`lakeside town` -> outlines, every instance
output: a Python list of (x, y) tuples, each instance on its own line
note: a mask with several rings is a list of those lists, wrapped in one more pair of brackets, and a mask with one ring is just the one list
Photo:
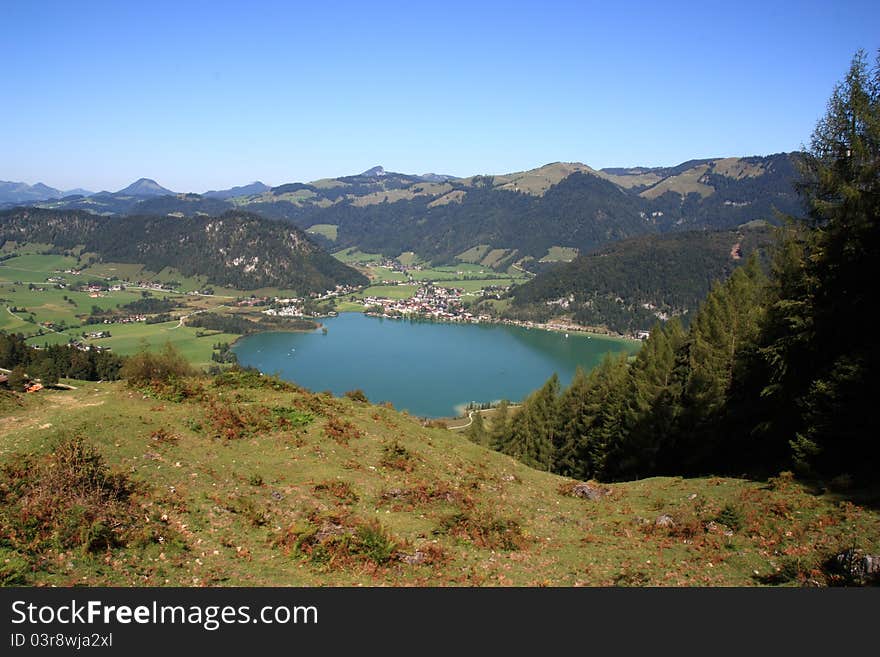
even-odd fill
[[(414, 319), (430, 321), (461, 323), (488, 323), (518, 326), (529, 329), (549, 330), (568, 334), (573, 332), (593, 334), (628, 339), (646, 340), (649, 336), (649, 331), (638, 331), (634, 336), (624, 336), (596, 327), (587, 327), (559, 320), (544, 323), (504, 318), (488, 314), (471, 312), (464, 301), (465, 291), (460, 288), (438, 286), (431, 283), (418, 284), (407, 282), (396, 285), (417, 287), (415, 293), (410, 298), (398, 299), (368, 295), (361, 298), (366, 316), (388, 319)], [(304, 308), (308, 299), (300, 298), (256, 297), (238, 302), (243, 305), (258, 306), (270, 306), (261, 312), (269, 316), (310, 319), (337, 316), (337, 311), (310, 313)], [(325, 301), (348, 295), (355, 291), (351, 289), (336, 289), (317, 296), (318, 300)], [(498, 294), (494, 289), (488, 294)]]
[[(261, 294), (233, 296), (204, 285), (196, 289), (182, 289), (178, 281), (158, 281), (139, 277), (135, 279), (95, 276), (77, 283), (66, 281), (59, 274), (84, 275), (83, 270), (76, 268), (57, 270), (46, 277), (46, 287), (83, 293), (94, 299), (112, 298), (114, 293), (139, 290), (146, 300), (150, 292), (191, 298), (214, 297), (221, 303), (214, 309), (228, 308), (225, 312), (257, 312), (271, 318), (315, 320), (337, 316), (339, 312), (362, 312), (372, 317), (458, 323), (513, 325), (528, 329), (547, 330), (564, 333), (593, 334), (632, 340), (645, 340), (649, 331), (623, 335), (597, 327), (582, 326), (560, 317), (544, 322), (505, 318), (481, 301), (502, 299), (511, 286), (498, 284), (498, 279), (484, 277), (493, 273), (456, 271), (460, 281), (485, 281), (486, 285), (475, 290), (473, 285), (458, 287), (454, 280), (442, 277), (445, 271), (439, 271), (441, 278), (435, 279), (420, 264), (405, 264), (389, 259), (369, 264), (371, 285), (364, 287), (344, 285), (302, 296)], [(175, 306), (155, 308), (129, 303), (115, 309), (92, 307), (92, 314), (82, 320), (83, 332), (72, 335), (70, 343), (82, 349), (111, 347), (90, 342), (111, 337), (112, 325), (165, 323), (176, 320), (182, 327), (191, 313), (168, 312)], [(41, 332), (61, 333), (77, 327), (55, 320), (36, 321)], [(28, 287), (36, 292), (43, 288), (41, 284), (33, 284)], [(9, 312), (23, 312), (22, 308), (10, 307)], [(558, 304), (565, 307), (565, 299)], [(209, 311), (203, 308), (195, 313)]]

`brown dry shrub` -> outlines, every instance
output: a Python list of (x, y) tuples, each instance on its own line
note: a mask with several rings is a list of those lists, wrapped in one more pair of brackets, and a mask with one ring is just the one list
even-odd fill
[(451, 557), (441, 545), (434, 543), (426, 543), (414, 549), (408, 546), (400, 549), (397, 555), (397, 560), (407, 565), (418, 566), (438, 566), (443, 565), (451, 561)]
[(178, 443), (179, 439), (177, 435), (170, 432), (164, 428), (161, 428), (151, 432), (150, 439), (161, 444), (169, 444), (173, 445)]
[(383, 454), (379, 465), (393, 469), (408, 472), (412, 472), (416, 463), (416, 457), (395, 439), (383, 446)]
[(329, 480), (316, 484), (313, 488), (314, 493), (329, 493), (335, 500), (337, 504), (346, 505), (356, 503), (360, 498), (348, 482), (337, 480)]
[(611, 494), (611, 489), (605, 486), (602, 486), (594, 482), (565, 482), (560, 484), (557, 490), (561, 495), (586, 499), (593, 501), (598, 500), (606, 496)]
[(323, 569), (330, 570), (341, 569), (346, 570), (357, 566), (382, 567), (396, 559), (401, 542), (396, 539), (375, 519), (364, 520), (345, 513), (320, 514), (314, 511), (305, 521), (292, 525), (275, 543), (304, 558)]
[(366, 404), (370, 402), (363, 390), (359, 389), (355, 389), (344, 392), (345, 397), (357, 402), (361, 402)]
[(315, 394), (304, 392), (302, 395), (293, 400), (293, 406), (314, 415), (329, 417), (343, 412), (342, 404), (330, 394)]
[(206, 408), (206, 418), (213, 437), (221, 439), (234, 440), (245, 438), (260, 430), (266, 430), (270, 428), (265, 418), (261, 418), (255, 413), (246, 408), (231, 404), (221, 404), (211, 401)]
[(474, 504), (472, 498), (443, 482), (430, 483), (422, 481), (406, 489), (396, 488), (384, 491), (380, 497), (380, 503), (389, 503), (394, 511), (410, 511), (418, 507), (438, 502), (457, 504), (467, 509), (472, 508)]
[(324, 428), (324, 434), (333, 439), (338, 443), (347, 445), (350, 440), (363, 437), (364, 433), (349, 421), (340, 418), (335, 416), (330, 416)]
[(437, 532), (465, 539), (479, 547), (489, 549), (510, 551), (523, 549), (528, 543), (528, 539), (524, 534), (520, 525), (516, 520), (499, 518), (487, 511), (476, 511), (472, 510), (454, 514), (444, 519), (441, 523)]
[(145, 517), (134, 496), (142, 492), (125, 474), (111, 471), (97, 451), (79, 436), (60, 441), (48, 454), (15, 457), (0, 469), (0, 534), (7, 546), (26, 554), (37, 555), (48, 550), (82, 549), (86, 552), (96, 552), (133, 544), (164, 542), (171, 532), (156, 518)]

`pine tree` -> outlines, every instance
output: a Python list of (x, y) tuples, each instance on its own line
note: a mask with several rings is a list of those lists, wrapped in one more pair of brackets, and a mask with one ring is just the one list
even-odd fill
[(470, 410), (471, 419), (471, 423), (466, 432), (467, 437), (473, 442), (482, 445), (486, 446), (490, 440), (484, 424), (482, 414), (479, 409)]
[(619, 445), (625, 442), (627, 396), (629, 389), (629, 368), (626, 354), (613, 355), (609, 354), (593, 373), (595, 378), (587, 408), (587, 414), (592, 420), (588, 433), (585, 447), (590, 471), (594, 477), (605, 480), (613, 477), (614, 467), (613, 457)]
[(509, 400), (501, 400), (498, 405), (492, 419), (492, 426), (489, 435), (489, 443), (492, 449), (499, 450), (508, 435), (510, 418), (509, 404)]
[(639, 351), (629, 371), (629, 381), (625, 404), (624, 432), (606, 461), (606, 475), (615, 479), (625, 479), (656, 474), (658, 454), (664, 449), (672, 434), (678, 410), (674, 402), (676, 395), (673, 376), (677, 353), (685, 339), (685, 332), (678, 318), (673, 318), (664, 325), (654, 325), (649, 338)]
[(586, 415), (591, 383), (589, 378), (582, 368), (578, 367), (572, 381), (559, 400), (558, 426), (554, 438), (554, 448), (552, 472), (573, 478), (586, 479), (591, 477), (587, 467), (585, 447), (587, 438), (586, 429), (589, 425)]
[(878, 423), (872, 405), (878, 396), (877, 371), (880, 358), (877, 341), (863, 321), (876, 309), (875, 283), (880, 277), (880, 55), (870, 71), (863, 51), (858, 52), (845, 79), (833, 91), (825, 117), (818, 124), (804, 161), (805, 184), (801, 188), (809, 206), (812, 231), (803, 246), (801, 283), (787, 286), (777, 304), (777, 311), (767, 333), (766, 358), (785, 367), (781, 374), (771, 378), (765, 391), (777, 401), (778, 424), (795, 434), (789, 436), (797, 463), (817, 474), (832, 475), (844, 472), (870, 478), (878, 465), (876, 442)]
[(510, 423), (509, 431), (500, 443), (499, 451), (512, 456), (532, 467), (543, 470), (549, 470), (553, 462), (553, 451), (558, 418), (559, 379), (554, 373), (541, 388), (533, 393), (523, 402), (523, 406)]
[(665, 450), (663, 469), (676, 468), (689, 474), (707, 470), (718, 471), (739, 458), (735, 444), (740, 437), (731, 430), (729, 405), (748, 370), (746, 364), (757, 348), (766, 292), (766, 278), (754, 256), (746, 265), (736, 270), (726, 282), (717, 284), (699, 309), (679, 355), (675, 374), (681, 389), (676, 404), (679, 408), (673, 438), (674, 445)]
[(26, 372), (23, 366), (17, 365), (9, 372), (7, 384), (11, 390), (18, 392), (23, 392), (29, 380)]

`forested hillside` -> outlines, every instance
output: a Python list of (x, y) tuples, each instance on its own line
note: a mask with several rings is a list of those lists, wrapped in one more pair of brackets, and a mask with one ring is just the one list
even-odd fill
[(84, 252), (93, 253), (105, 261), (142, 264), (154, 272), (172, 266), (186, 276), (205, 275), (210, 283), (246, 289), (265, 287), (283, 287), (303, 292), (322, 291), (340, 284), (359, 285), (368, 282), (364, 276), (326, 253), (295, 227), (270, 221), (249, 213), (231, 212), (218, 217), (181, 218), (160, 216), (104, 217), (81, 211), (57, 211), (31, 208), (0, 212), (0, 244), (6, 241), (48, 243), (61, 250), (82, 247)]
[(570, 263), (559, 264), (511, 291), (512, 302), (503, 315), (508, 318), (543, 322), (560, 315), (586, 326), (601, 327), (624, 334), (649, 329), (659, 319), (680, 316), (686, 323), (716, 281), (723, 281), (755, 251), (764, 252), (773, 239), (773, 228), (759, 222), (729, 231), (699, 231), (647, 236), (620, 241), (580, 256)]
[(793, 187), (797, 154), (782, 154), (760, 157), (728, 158), (688, 161), (676, 167), (596, 170), (579, 163), (553, 163), (525, 172), (457, 178), (385, 172), (380, 166), (358, 175), (301, 183), (290, 183), (267, 189), (260, 185), (241, 187), (238, 197), (233, 190), (208, 195), (182, 194), (140, 196), (124, 191), (50, 201), (36, 205), (51, 209), (80, 209), (99, 214), (200, 216), (221, 214), (232, 209), (243, 209), (308, 230), (314, 225), (333, 226), (333, 238), (316, 234), (315, 239), (329, 251), (353, 247), (391, 257), (410, 251), (433, 263), (451, 263), (474, 246), (505, 251), (504, 257), (495, 259), (492, 266), (504, 269), (514, 264), (537, 271), (553, 246), (574, 249), (582, 253), (622, 239), (651, 234), (701, 229), (730, 229), (756, 219), (778, 224), (780, 213), (799, 215), (803, 209)]
[[(554, 246), (571, 247), (583, 253), (622, 239), (649, 234), (698, 229), (729, 229), (756, 219), (778, 224), (781, 213), (800, 214), (803, 208), (793, 188), (795, 156), (782, 153), (764, 158), (734, 158), (741, 168), (737, 169), (726, 160), (699, 161), (664, 171), (662, 191), (658, 184), (640, 192), (641, 187), (629, 187), (626, 175), (611, 175), (584, 167), (553, 164), (519, 176), (479, 176), (432, 186), (392, 174), (380, 183), (357, 180), (325, 190), (306, 185), (284, 186), (284, 194), (299, 194), (298, 200), (281, 201), (280, 187), (250, 207), (270, 216), (291, 221), (304, 228), (318, 224), (337, 225), (336, 239), (326, 243), (334, 248), (354, 247), (391, 256), (410, 250), (433, 262), (450, 262), (468, 249), (481, 245), (509, 251), (510, 257), (501, 261), (504, 267), (516, 261), (530, 269)], [(370, 184), (385, 186), (370, 197), (347, 195), (374, 189)], [(690, 186), (688, 175), (697, 182)]]
[(880, 426), (875, 410), (880, 349), (872, 332), (863, 328), (876, 303), (875, 283), (880, 275), (880, 62), (871, 70), (860, 52), (846, 78), (834, 91), (826, 117), (817, 125), (804, 165), (801, 192), (810, 210), (808, 219), (788, 232), (775, 248), (768, 277), (754, 255), (723, 284), (716, 284), (686, 331), (676, 319), (656, 328), (632, 364), (624, 358), (611, 358), (590, 374), (579, 373), (567, 390), (561, 391), (555, 377), (526, 401), (522, 410), (509, 422), (500, 422), (491, 435), (474, 436), (535, 467), (581, 478), (620, 480), (660, 474), (745, 473), (764, 475), (791, 467), (839, 488), (876, 483)]

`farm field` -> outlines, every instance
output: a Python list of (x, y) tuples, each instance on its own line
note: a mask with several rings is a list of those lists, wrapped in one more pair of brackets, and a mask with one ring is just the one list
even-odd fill
[[(7, 259), (0, 261), (0, 330), (24, 334), (33, 346), (65, 344), (72, 340), (108, 347), (115, 353), (128, 356), (145, 346), (156, 350), (169, 341), (195, 365), (201, 367), (211, 363), (212, 345), (218, 342), (232, 342), (240, 336), (179, 325), (178, 317), (199, 311), (230, 312), (242, 310), (227, 305), (236, 297), (259, 296), (294, 296), (293, 291), (276, 289), (242, 291), (217, 287), (212, 295), (191, 295), (127, 285), (125, 290), (90, 293), (69, 288), (95, 281), (108, 284), (125, 280), (177, 281), (181, 287), (175, 289), (185, 292), (203, 288), (207, 284), (203, 278), (184, 277), (177, 270), (165, 269), (157, 273), (147, 272), (141, 265), (124, 263), (93, 263), (86, 266), (75, 257), (44, 253), (46, 245), (7, 245), (3, 252)], [(84, 320), (93, 310), (114, 311), (127, 304), (144, 298), (171, 299), (180, 305), (170, 313), (174, 321), (152, 324), (143, 322), (85, 324)], [(110, 338), (89, 339), (82, 334), (97, 331), (110, 331)]]

